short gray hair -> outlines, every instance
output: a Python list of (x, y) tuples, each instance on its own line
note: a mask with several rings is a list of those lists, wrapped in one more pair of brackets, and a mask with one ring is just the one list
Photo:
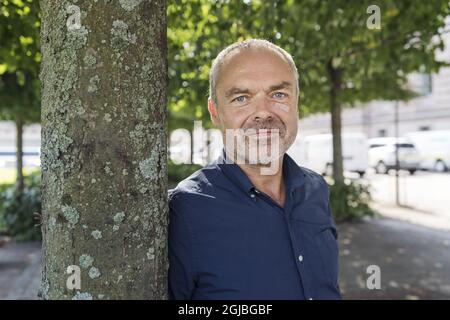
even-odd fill
[(293, 70), (296, 81), (297, 94), (299, 94), (299, 77), (298, 70), (292, 57), (287, 51), (267, 40), (263, 39), (251, 39), (243, 41), (237, 42), (230, 45), (221, 51), (213, 61), (212, 64), (209, 75), (209, 96), (216, 106), (218, 105), (216, 90), (218, 76), (220, 67), (222, 64), (224, 59), (232, 52), (236, 50), (240, 51), (244, 49), (257, 48), (265, 48), (281, 54), (286, 60), (292, 69)]

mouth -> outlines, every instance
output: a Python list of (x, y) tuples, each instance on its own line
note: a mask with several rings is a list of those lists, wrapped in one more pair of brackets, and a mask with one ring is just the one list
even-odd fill
[(256, 129), (256, 131), (249, 134), (247, 135), (250, 137), (255, 138), (270, 137), (274, 136), (279, 133), (279, 129)]
[(258, 130), (256, 134), (257, 137), (268, 137), (272, 136), (272, 130), (268, 129), (264, 129), (262, 130)]

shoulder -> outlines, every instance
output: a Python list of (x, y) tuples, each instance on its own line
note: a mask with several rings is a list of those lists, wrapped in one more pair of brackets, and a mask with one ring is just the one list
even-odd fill
[(304, 206), (304, 210), (296, 211), (293, 215), (297, 219), (315, 223), (334, 225), (330, 204), (330, 189), (328, 183), (322, 175), (308, 168), (298, 166), (304, 174), (305, 180), (302, 197), (302, 202)]
[(305, 167), (299, 166), (300, 170), (303, 172), (305, 179), (305, 199), (312, 195), (318, 195), (325, 200), (328, 201), (330, 193), (329, 186), (327, 182), (324, 177), (320, 174), (310, 169)]
[(326, 181), (322, 175), (312, 170), (305, 167), (299, 166), (300, 170), (304, 173), (305, 178), (311, 183), (317, 184), (328, 185)]
[(169, 190), (168, 195), (169, 206), (171, 210), (176, 210), (182, 207), (189, 207), (189, 206), (209, 198), (213, 197), (215, 187), (219, 178), (220, 170), (215, 163), (204, 167), (198, 170), (183, 180), (179, 182), (175, 188)]
[(310, 169), (300, 165), (292, 158), (287, 154), (285, 156), (286, 164), (288, 168), (288, 172), (292, 179), (300, 179), (304, 182), (306, 189), (310, 189), (314, 190), (321, 189), (328, 189), (328, 185), (326, 181), (322, 175)]

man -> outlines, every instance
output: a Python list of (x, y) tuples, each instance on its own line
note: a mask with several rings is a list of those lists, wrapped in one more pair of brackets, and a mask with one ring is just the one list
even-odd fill
[(169, 296), (173, 299), (341, 299), (338, 281), (338, 257), (337, 234), (330, 208), (328, 186), (321, 175), (297, 165), (285, 152), (293, 143), (297, 134), (299, 85), (297, 68), (291, 56), (283, 49), (265, 40), (252, 39), (233, 44), (222, 51), (213, 62), (210, 74), (210, 94), (208, 108), (212, 121), (223, 133), (225, 147), (220, 158), (179, 183), (177, 187), (169, 192), (170, 221), (169, 228)]

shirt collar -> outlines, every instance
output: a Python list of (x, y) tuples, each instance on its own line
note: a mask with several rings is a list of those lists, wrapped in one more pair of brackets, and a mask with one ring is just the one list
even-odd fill
[(243, 189), (246, 193), (250, 193), (255, 188), (253, 184), (241, 168), (230, 158), (226, 154), (225, 150), (222, 148), (222, 152), (217, 161), (217, 165), (225, 175), (237, 185)]
[[(242, 169), (228, 157), (224, 149), (222, 149), (222, 153), (216, 161), (217, 165), (225, 175), (248, 194), (256, 188)], [(287, 192), (292, 192), (301, 187), (305, 181), (305, 174), (303, 171), (288, 154), (284, 154), (283, 159), (283, 175), (287, 188)]]
[(299, 188), (303, 186), (305, 182), (305, 178), (306, 174), (289, 155), (285, 152), (283, 160), (283, 172), (284, 178), (287, 183), (288, 190), (292, 192)]

